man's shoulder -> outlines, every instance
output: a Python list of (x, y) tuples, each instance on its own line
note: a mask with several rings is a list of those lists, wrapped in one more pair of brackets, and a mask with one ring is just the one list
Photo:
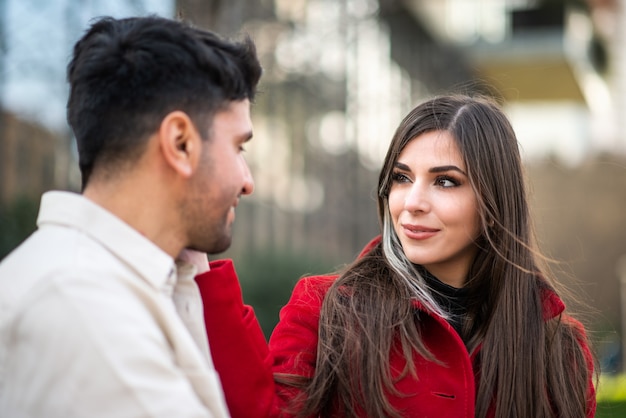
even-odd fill
[[(48, 276), (58, 271), (81, 271), (111, 258), (106, 249), (80, 231), (65, 227), (50, 226), (37, 230), (20, 245), (13, 250), (0, 264), (0, 286), (5, 286), (7, 281), (12, 285), (44, 276)], [(97, 268), (107, 268), (100, 264)]]
[[(78, 350), (86, 344), (98, 344), (103, 351), (108, 347), (106, 343), (99, 344), (104, 339), (111, 338), (119, 340), (134, 328), (143, 330), (144, 334), (150, 334), (149, 339), (160, 341), (164, 338), (152, 315), (160, 308), (153, 303), (156, 291), (145, 282), (136, 278), (128, 267), (107, 257), (106, 249), (87, 248), (93, 243), (74, 236), (75, 243), (65, 248), (51, 248), (45, 255), (41, 251), (41, 246), (46, 243), (35, 233), (0, 265), (0, 340), (14, 344), (4, 348), (14, 350), (17, 343), (12, 336), (19, 335), (32, 346), (41, 345), (54, 345), (56, 340), (61, 339)], [(70, 240), (57, 242), (57, 246), (69, 242)]]
[[(129, 288), (124, 277), (130, 275), (126, 268), (110, 254), (107, 250), (84, 234), (71, 228), (49, 227), (37, 231), (5, 258), (0, 264), (0, 319), (4, 321), (22, 311), (27, 310), (35, 303), (62, 298), (84, 299), (85, 294), (90, 292), (102, 294), (102, 298), (106, 298), (107, 288), (118, 292), (120, 288)], [(59, 303), (59, 308), (63, 308), (63, 303)]]

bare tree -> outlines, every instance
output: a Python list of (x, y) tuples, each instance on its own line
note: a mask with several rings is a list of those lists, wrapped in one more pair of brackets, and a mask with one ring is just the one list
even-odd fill
[(230, 36), (234, 34), (239, 30), (249, 14), (250, 2), (243, 0), (178, 0), (176, 3), (177, 14), (186, 20), (193, 22), (197, 26), (212, 30), (226, 36)]

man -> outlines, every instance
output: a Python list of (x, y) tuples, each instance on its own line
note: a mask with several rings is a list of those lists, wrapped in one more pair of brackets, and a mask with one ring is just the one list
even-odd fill
[(244, 144), (253, 136), (249, 110), (262, 71), (251, 40), (228, 42), (211, 33), (189, 27), (181, 22), (155, 17), (120, 19), (104, 18), (94, 23), (75, 47), (68, 69), (70, 92), (67, 117), (76, 138), (83, 184), (82, 195), (59, 191), (47, 192), (42, 198), (37, 231), (0, 264), (0, 417), (228, 417), (219, 379), (212, 364), (202, 318), (202, 304), (194, 278), (196, 266), (179, 260), (194, 260), (194, 254), (221, 252), (230, 246), (234, 210), (241, 196), (253, 192), (253, 180), (242, 154)]

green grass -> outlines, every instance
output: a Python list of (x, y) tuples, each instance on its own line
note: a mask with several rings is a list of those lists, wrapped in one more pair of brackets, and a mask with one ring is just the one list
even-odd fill
[(621, 374), (615, 376), (601, 375), (597, 391), (597, 398), (598, 404), (596, 418), (626, 418), (626, 374)]
[(626, 417), (626, 401), (598, 401), (597, 411), (595, 417), (598, 418), (622, 418)]
[(597, 398), (598, 402), (626, 402), (626, 374), (612, 375), (605, 375), (603, 373), (600, 377), (597, 390)]

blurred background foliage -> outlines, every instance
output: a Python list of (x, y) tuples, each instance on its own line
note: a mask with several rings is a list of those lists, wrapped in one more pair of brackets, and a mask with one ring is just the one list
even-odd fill
[(39, 201), (32, 198), (22, 196), (17, 198), (9, 203), (0, 205), (0, 259), (6, 255), (36, 229), (35, 221), (39, 205)]
[(299, 278), (305, 275), (316, 274), (334, 271), (338, 266), (330, 265), (328, 260), (312, 258), (306, 254), (297, 254), (287, 251), (278, 251), (274, 249), (267, 249), (254, 252), (236, 262), (236, 270), (241, 280), (242, 291), (245, 302), (255, 307), (255, 312), (265, 334), (268, 339), (278, 319), (278, 313), (280, 309), (289, 299), (293, 286)]
[(562, 262), (554, 267), (559, 279), (579, 297), (568, 304), (587, 320), (605, 375), (623, 370), (624, 304), (626, 300), (625, 270), (626, 236), (626, 21), (625, 0), (89, 0), (0, 0), (0, 259), (33, 231), (40, 194), (49, 189), (78, 190), (80, 182), (74, 145), (63, 115), (67, 91), (64, 74), (71, 47), (94, 17), (144, 15), (180, 16), (196, 25), (235, 37), (247, 32), (256, 42), (264, 72), (253, 113), (255, 136), (246, 153), (256, 182), (255, 193), (238, 205), (232, 249), (219, 257), (233, 258), (242, 283), (245, 301), (253, 306), (268, 337), (299, 276), (326, 273), (349, 263), (378, 231), (374, 198), (378, 171), (394, 129), (411, 106), (437, 93), (460, 92), (489, 94), (502, 103), (517, 132), (526, 165), (538, 236), (546, 255)]

